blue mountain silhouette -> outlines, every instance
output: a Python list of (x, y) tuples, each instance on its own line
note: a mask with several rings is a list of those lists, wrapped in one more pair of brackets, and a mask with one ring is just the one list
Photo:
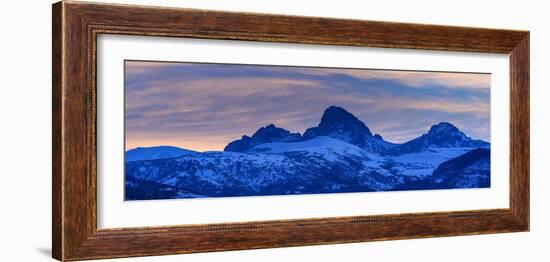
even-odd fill
[(239, 152), (244, 152), (252, 148), (256, 145), (273, 142), (294, 142), (302, 140), (301, 134), (297, 133), (292, 133), (285, 129), (276, 127), (274, 124), (267, 125), (269, 126), (262, 127), (258, 130), (250, 137), (245, 135), (239, 140), (234, 141), (229, 143), (224, 149), (224, 151)]
[(420, 190), (438, 188), (466, 188), (490, 186), (490, 143), (470, 138), (450, 123), (444, 122), (434, 125), (424, 134), (403, 144), (396, 144), (384, 140), (381, 135), (373, 134), (366, 124), (342, 107), (330, 106), (323, 113), (319, 124), (306, 130), (302, 135), (271, 124), (260, 128), (253, 134), (228, 143), (223, 152), (196, 152), (184, 149), (176, 150), (163, 147), (148, 149), (147, 154), (129, 150), (126, 157), (126, 196), (128, 200), (138, 199), (216, 197), (266, 195), (303, 194), (403, 190)]
[(419, 152), (424, 150), (431, 146), (448, 147), (470, 147), (474, 148), (481, 147), (488, 147), (490, 143), (480, 140), (475, 140), (467, 136), (452, 124), (445, 122), (441, 122), (441, 123), (434, 125), (430, 128), (429, 132), (419, 137), (398, 146), (389, 151), (388, 154), (395, 155), (400, 155), (415, 152)]
[(383, 153), (396, 146), (397, 145), (384, 141), (380, 135), (373, 135), (370, 130), (365, 124), (352, 114), (340, 107), (335, 106), (331, 106), (324, 111), (321, 121), (317, 127), (308, 128), (304, 134), (303, 138), (305, 140), (320, 136), (326, 136), (344, 141), (375, 153)]

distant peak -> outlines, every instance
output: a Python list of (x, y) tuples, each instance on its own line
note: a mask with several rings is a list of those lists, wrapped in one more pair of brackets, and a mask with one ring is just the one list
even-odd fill
[(351, 113), (345, 110), (344, 108), (332, 105), (325, 110), (322, 116), (320, 126), (326, 125), (330, 125), (334, 123), (347, 123), (362, 126), (366, 128), (363, 122), (362, 122), (356, 117)]
[(344, 108), (332, 105), (330, 106), (324, 111), (323, 116), (328, 115), (334, 115), (332, 114), (341, 115), (349, 115), (353, 116), (353, 115), (344, 109)]
[(253, 134), (253, 137), (256, 136), (267, 133), (290, 133), (289, 131), (283, 128), (280, 128), (275, 125), (275, 124), (272, 123), (268, 125), (260, 128)]
[(437, 124), (432, 126), (427, 134), (432, 135), (444, 133), (456, 133), (461, 131), (455, 126), (450, 123), (446, 122), (441, 122)]
[(362, 147), (366, 145), (368, 140), (372, 138), (372, 134), (367, 126), (360, 120), (351, 113), (345, 110), (344, 108), (332, 105), (331, 107), (326, 108), (317, 127), (308, 128), (302, 137), (306, 140), (321, 136), (326, 136), (350, 143), (357, 146)]
[(451, 127), (455, 127), (454, 125), (448, 122), (442, 121), (444, 122), (441, 122), (433, 126), (439, 126), (446, 127), (444, 126)]
[(328, 111), (344, 111), (348, 112), (343, 108), (338, 106), (332, 105), (330, 106), (326, 109), (325, 108), (325, 112)]
[(224, 149), (224, 151), (244, 152), (252, 148), (256, 145), (263, 143), (280, 142), (293, 142), (301, 140), (301, 135), (298, 133), (292, 133), (286, 129), (275, 126), (272, 122), (271, 124), (264, 126), (260, 128), (250, 137), (244, 134), (241, 139), (230, 142)]
[(135, 149), (131, 149), (125, 152), (125, 162), (141, 160), (149, 160), (165, 158), (171, 158), (178, 157), (184, 155), (191, 155), (196, 153), (196, 151), (186, 149), (173, 146), (152, 146), (150, 147), (136, 147)]

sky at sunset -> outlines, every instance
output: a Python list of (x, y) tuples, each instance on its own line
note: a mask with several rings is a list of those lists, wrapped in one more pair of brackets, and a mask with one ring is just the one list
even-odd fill
[(168, 145), (199, 151), (221, 150), (231, 141), (238, 139), (243, 135), (251, 135), (258, 129), (271, 123), (291, 131), (303, 133), (309, 127), (317, 126), (324, 110), (331, 105), (343, 107), (364, 122), (372, 132), (382, 135), (386, 141), (401, 143), (415, 138), (427, 132), (432, 125), (444, 121), (452, 123), (472, 138), (490, 141), (490, 74), (484, 74), (348, 69), (219, 64), (153, 62), (125, 61), (125, 115), (126, 149), (149, 146)]

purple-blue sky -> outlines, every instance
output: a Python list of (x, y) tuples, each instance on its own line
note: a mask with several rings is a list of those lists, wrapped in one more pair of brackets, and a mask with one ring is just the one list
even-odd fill
[(199, 151), (222, 150), (227, 143), (240, 138), (243, 134), (251, 135), (259, 128), (271, 123), (294, 132), (303, 133), (306, 128), (318, 125), (324, 109), (331, 105), (343, 107), (363, 121), (374, 133), (378, 133), (390, 142), (405, 142), (421, 135), (429, 130), (430, 126), (442, 121), (450, 122), (471, 137), (490, 141), (490, 74), (484, 74), (350, 69), (218, 64), (125, 61), (125, 107), (126, 149), (142, 146), (171, 145)]

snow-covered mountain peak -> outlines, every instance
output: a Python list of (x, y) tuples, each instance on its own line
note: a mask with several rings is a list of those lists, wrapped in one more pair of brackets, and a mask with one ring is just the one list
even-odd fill
[(265, 142), (286, 141), (297, 141), (301, 139), (301, 135), (298, 133), (292, 133), (286, 129), (277, 127), (273, 123), (259, 129), (252, 135), (252, 139), (255, 139), (261, 142)]
[(364, 144), (366, 136), (367, 138), (373, 136), (367, 126), (352, 114), (340, 107), (331, 106), (325, 110), (323, 114), (320, 122), (317, 127), (308, 128), (303, 137), (305, 140), (314, 138), (318, 136), (328, 136), (334, 138), (360, 146)]
[(166, 158), (173, 158), (178, 157), (184, 155), (192, 155), (197, 153), (197, 152), (172, 146), (157, 146), (153, 147), (139, 147), (126, 151), (125, 156), (125, 162), (133, 161), (146, 160), (150, 160)]
[(325, 110), (318, 126), (307, 129), (303, 136), (304, 141), (310, 139), (320, 136), (326, 136), (346, 142), (367, 150), (372, 153), (380, 153), (385, 152), (394, 146), (394, 145), (383, 140), (380, 135), (374, 136), (365, 124), (351, 113), (340, 107), (334, 106), (330, 106)]
[(320, 127), (333, 128), (340, 128), (351, 127), (363, 129), (367, 133), (371, 135), (370, 131), (364, 123), (351, 113), (347, 111), (343, 108), (335, 106), (329, 106), (324, 112), (322, 116), (321, 121), (318, 126)]
[(455, 126), (447, 122), (443, 122), (432, 126), (429, 131), (425, 136), (429, 144), (437, 145), (442, 146), (462, 146), (463, 143), (469, 143), (476, 140), (474, 140), (467, 136)]
[(241, 139), (230, 142), (224, 149), (224, 151), (239, 152), (244, 152), (252, 148), (256, 145), (264, 143), (281, 142), (293, 142), (300, 141), (302, 138), (299, 133), (292, 133), (285, 129), (277, 127), (273, 124), (269, 124), (268, 126), (262, 127), (255, 132), (251, 137), (244, 135)]
[(385, 141), (380, 134), (373, 135), (368, 127), (359, 119), (350, 112), (341, 107), (333, 105), (325, 109), (318, 125), (307, 129), (302, 136), (300, 133), (293, 133), (283, 128), (277, 127), (274, 123), (260, 128), (251, 136), (244, 135), (241, 139), (231, 142), (225, 147), (224, 151), (238, 152), (245, 152), (260, 144), (282, 142), (300, 142), (309, 140), (319, 137), (328, 137), (345, 142), (366, 150), (370, 153), (384, 155), (388, 154), (393, 155), (399, 155), (409, 153), (422, 151), (429, 147), (486, 147), (490, 144), (481, 140), (475, 140), (467, 136), (455, 126), (448, 122), (441, 122), (431, 127), (428, 132), (417, 138), (403, 144), (395, 144)]
[(321, 120), (318, 126), (318, 129), (322, 129), (322, 131), (331, 132), (342, 132), (351, 131), (358, 134), (360, 133), (365, 135), (372, 136), (372, 134), (369, 129), (364, 123), (351, 113), (347, 111), (343, 108), (335, 106), (329, 106), (324, 112), (321, 118)]
[(440, 147), (449, 148), (453, 147), (460, 148), (462, 147), (467, 148), (481, 148), (488, 147), (489, 143), (482, 140), (476, 140), (467, 136), (455, 126), (453, 124), (446, 122), (442, 122), (432, 126), (428, 132), (419, 137), (398, 146), (389, 151), (388, 154), (397, 155), (405, 154), (415, 152), (419, 152), (431, 147)]
[(458, 128), (450, 123), (446, 122), (441, 122), (437, 124), (432, 126), (429, 131), (428, 134), (429, 135), (450, 134), (463, 134)]

